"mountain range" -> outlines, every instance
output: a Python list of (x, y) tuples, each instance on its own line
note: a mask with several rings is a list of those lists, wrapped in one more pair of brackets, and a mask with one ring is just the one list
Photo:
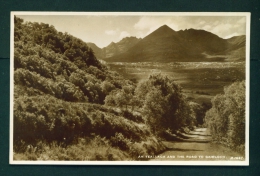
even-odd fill
[(140, 38), (132, 37), (126, 37), (124, 38), (118, 42), (117, 43), (113, 42), (112, 42), (107, 46), (103, 48), (102, 49), (97, 46), (93, 43), (87, 43), (93, 50), (97, 58), (100, 59), (108, 58), (112, 57), (116, 55), (118, 55), (125, 52), (130, 48), (132, 47), (141, 40)]
[(237, 36), (228, 39), (224, 39), (210, 32), (204, 30), (190, 29), (175, 31), (166, 25), (163, 25), (145, 37), (141, 39), (134, 37), (127, 37), (116, 43), (112, 42), (108, 46), (101, 49), (92, 43), (87, 43), (93, 50), (97, 58), (110, 62), (200, 62), (223, 61), (245, 61), (245, 42), (246, 38), (245, 35)]

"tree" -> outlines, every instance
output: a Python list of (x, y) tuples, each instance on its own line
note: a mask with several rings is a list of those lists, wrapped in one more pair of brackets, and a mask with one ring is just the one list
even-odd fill
[(106, 80), (101, 83), (101, 88), (104, 94), (108, 95), (111, 91), (115, 89), (115, 86), (108, 81), (106, 81)]
[(202, 125), (204, 122), (204, 118), (205, 114), (203, 106), (197, 103), (193, 102), (189, 102), (189, 105), (191, 109), (191, 115), (194, 120), (194, 123), (197, 123), (194, 125)]
[(139, 83), (135, 91), (136, 96), (140, 98), (138, 103), (140, 107), (142, 107), (143, 114), (146, 118), (148, 123), (155, 132), (159, 132), (168, 129), (174, 131), (183, 126), (190, 125), (189, 115), (190, 109), (186, 100), (182, 93), (180, 86), (175, 83), (173, 79), (167, 77), (160, 74), (155, 75), (150, 75), (149, 79), (145, 81)]
[(213, 138), (217, 141), (223, 142), (231, 147), (236, 148), (244, 145), (245, 139), (245, 81), (240, 82), (236, 82), (227, 87), (224, 88), (224, 94), (220, 94), (215, 96), (212, 100), (212, 107), (206, 114), (206, 122), (211, 131)]

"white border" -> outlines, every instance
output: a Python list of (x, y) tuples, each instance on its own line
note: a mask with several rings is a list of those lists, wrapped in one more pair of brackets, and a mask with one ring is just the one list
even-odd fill
[[(207, 166), (211, 165), (220, 166), (249, 166), (249, 112), (250, 108), (249, 104), (250, 76), (250, 52), (249, 54), (250, 46), (250, 24), (251, 14), (248, 12), (22, 12), (18, 11), (16, 12), (11, 12), (10, 19), (11, 32), (10, 33), (10, 97), (10, 137), (9, 160), (9, 164), (45, 165), (194, 165), (200, 165)], [(13, 104), (14, 84), (13, 71), (14, 65), (13, 61), (14, 55), (13, 51), (14, 45), (14, 15), (73, 15), (81, 16), (79, 15), (103, 16), (150, 16), (186, 16), (246, 16), (246, 80), (246, 128), (245, 132), (246, 134), (245, 157), (245, 161), (17, 161), (13, 160)]]

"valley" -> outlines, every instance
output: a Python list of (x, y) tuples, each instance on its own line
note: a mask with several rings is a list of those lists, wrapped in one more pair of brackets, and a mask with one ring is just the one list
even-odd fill
[(223, 87), (231, 84), (232, 82), (244, 80), (245, 78), (245, 62), (173, 62), (169, 63), (143, 62), (137, 63), (115, 62), (106, 62), (107, 66), (112, 70), (116, 71), (121, 74), (127, 79), (131, 79), (137, 82), (147, 79), (150, 74), (155, 73), (159, 73), (167, 75), (173, 78), (177, 84), (181, 85), (183, 91), (189, 98), (198, 103), (206, 102), (210, 102), (210, 99), (216, 95), (216, 94), (223, 93)]

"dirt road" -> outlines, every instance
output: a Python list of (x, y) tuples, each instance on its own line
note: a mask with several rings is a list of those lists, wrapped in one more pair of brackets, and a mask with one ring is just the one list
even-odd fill
[(184, 140), (180, 142), (170, 141), (166, 141), (162, 142), (168, 147), (168, 150), (161, 154), (156, 156), (151, 156), (151, 160), (153, 161), (160, 160), (160, 161), (165, 160), (172, 160), (191, 161), (198, 160), (202, 161), (209, 160), (230, 160), (239, 161), (244, 160), (244, 156), (222, 145), (213, 143), (211, 141), (211, 136), (208, 131), (207, 128), (198, 128), (193, 131), (192, 131), (188, 134), (182, 134), (185, 139)]

